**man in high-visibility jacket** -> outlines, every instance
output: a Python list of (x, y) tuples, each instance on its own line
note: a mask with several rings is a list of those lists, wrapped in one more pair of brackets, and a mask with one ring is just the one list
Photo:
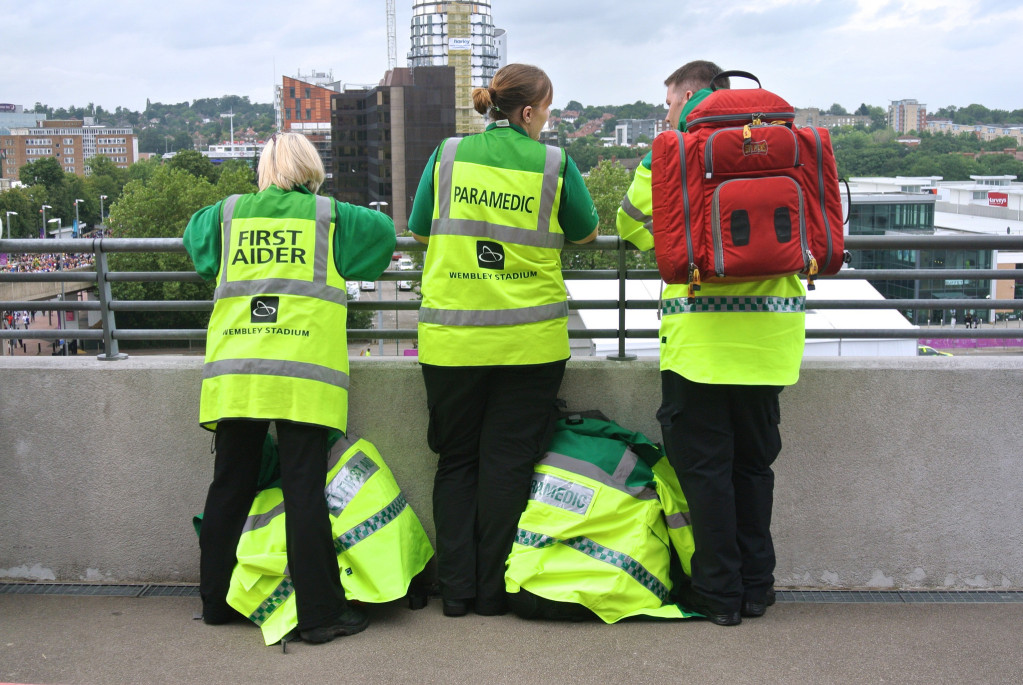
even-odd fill
[(202, 278), (218, 279), (208, 333), (200, 403), (200, 425), (216, 432), (214, 475), (206, 500), (200, 536), (200, 588), (204, 620), (213, 625), (240, 617), (226, 600), (238, 540), (255, 491), (264, 439), (271, 421), (275, 421), (280, 445), (282, 487), (287, 507), (287, 542), (289, 565), (295, 588), (300, 633), (306, 641), (322, 642), (366, 628), (365, 612), (347, 604), (340, 581), (323, 486), (325, 480), (328, 430), (346, 430), (348, 374), (345, 280), (375, 280), (388, 265), (395, 245), (394, 225), (386, 215), (314, 195), (326, 175), (314, 146), (301, 134), (278, 133), (265, 145), (258, 168), (258, 193), (230, 197), (195, 213), (184, 232), (184, 244)]
[[(406, 595), (414, 577), (422, 572), (433, 553), (428, 537), (375, 446), (367, 440), (334, 432), (330, 438), (335, 441), (329, 453), (325, 495), (329, 512), (340, 577), (347, 599), (371, 603), (389, 602)], [(258, 493), (250, 510), (237, 549), (238, 564), (234, 568), (227, 600), (232, 607), (260, 626), (266, 645), (274, 644), (293, 630), (298, 622), (294, 588), (290, 575), (285, 532), (287, 516), (283, 504), (283, 493), (279, 487), (270, 487)]]
[(687, 571), (692, 550), (692, 537), (684, 501), (675, 475), (659, 447), (644, 436), (602, 419), (574, 417), (560, 420), (546, 456), (535, 466), (528, 503), (519, 521), (519, 528), (508, 561), (505, 579), (511, 608), (523, 618), (592, 618), (593, 614), (609, 624), (628, 617), (686, 618), (692, 615), (672, 601), (673, 580), (671, 576), (673, 549), (683, 571)]
[[(773, 501), (774, 475), (771, 466), (780, 451), (779, 392), (797, 381), (805, 338), (805, 290), (797, 275), (743, 283), (704, 282), (696, 297), (689, 297), (687, 285), (667, 285), (663, 293), (660, 356), (663, 401), (658, 413), (667, 457), (677, 473), (690, 508), (695, 544), (692, 566), (692, 585), (683, 594), (683, 604), (704, 614), (717, 625), (737, 625), (743, 617), (760, 617), (773, 602), (775, 555), (770, 530)], [(647, 251), (653, 247), (651, 177), (651, 159), (649, 154), (639, 168), (617, 214), (617, 228), (622, 238)], [(721, 69), (711, 62), (694, 61), (676, 70), (666, 81), (669, 124), (684, 131), (686, 115), (711, 92), (710, 85)], [(728, 88), (727, 78), (715, 82), (718, 88)]]

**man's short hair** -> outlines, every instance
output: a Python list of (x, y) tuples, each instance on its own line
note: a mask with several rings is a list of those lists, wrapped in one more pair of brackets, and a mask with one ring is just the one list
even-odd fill
[(730, 82), (727, 76), (719, 79), (714, 78), (723, 70), (712, 62), (703, 60), (695, 60), (684, 65), (671, 74), (665, 81), (665, 85), (672, 88), (681, 87), (694, 91), (710, 87), (713, 81), (718, 88), (730, 89)]

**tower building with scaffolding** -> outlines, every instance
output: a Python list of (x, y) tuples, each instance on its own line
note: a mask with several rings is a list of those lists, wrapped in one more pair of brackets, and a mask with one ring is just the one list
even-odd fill
[(408, 64), (411, 69), (429, 66), (450, 66), (454, 68), (455, 82), (456, 133), (463, 134), (478, 132), (483, 129), (485, 122), (473, 109), (471, 93), (474, 87), (487, 87), (499, 67), (500, 58), (491, 13), (491, 0), (470, 1), (414, 0), (411, 27), (411, 48), (408, 54)]

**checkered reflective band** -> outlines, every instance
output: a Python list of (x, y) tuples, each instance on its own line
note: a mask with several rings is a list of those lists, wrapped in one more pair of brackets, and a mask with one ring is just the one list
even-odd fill
[(256, 624), (260, 626), (272, 615), (274, 611), (290, 597), (294, 591), (294, 587), (289, 577), (285, 577), (269, 596), (256, 609), (248, 618)]
[(335, 539), (334, 543), (335, 551), (338, 555), (379, 530), (399, 516), (408, 505), (403, 495), (399, 494), (390, 504), (375, 514)]
[(797, 313), (805, 311), (805, 297), (771, 297), (710, 297), (676, 298), (663, 301), (661, 310), (663, 315), (700, 312), (760, 312), (783, 313)]
[(631, 577), (656, 596), (662, 603), (668, 600), (669, 588), (639, 562), (628, 555), (611, 549), (583, 536), (579, 536), (563, 540), (558, 540), (549, 536), (518, 529), (515, 542), (522, 545), (537, 548), (548, 547), (559, 542), (596, 560), (615, 566)]

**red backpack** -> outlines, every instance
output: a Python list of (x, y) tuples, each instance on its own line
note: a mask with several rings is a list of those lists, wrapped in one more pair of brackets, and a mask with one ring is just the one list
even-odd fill
[(719, 75), (747, 77), (757, 82), (758, 89), (716, 89), (686, 116), (686, 131), (665, 131), (654, 139), (652, 154), (653, 231), (656, 259), (664, 282), (690, 284), (690, 298), (702, 281), (748, 281), (804, 273), (812, 290), (815, 275), (836, 273), (845, 261), (841, 197), (835, 160), (828, 130), (814, 127), (794, 128), (794, 108), (779, 96), (763, 89), (755, 75), (731, 70)]

